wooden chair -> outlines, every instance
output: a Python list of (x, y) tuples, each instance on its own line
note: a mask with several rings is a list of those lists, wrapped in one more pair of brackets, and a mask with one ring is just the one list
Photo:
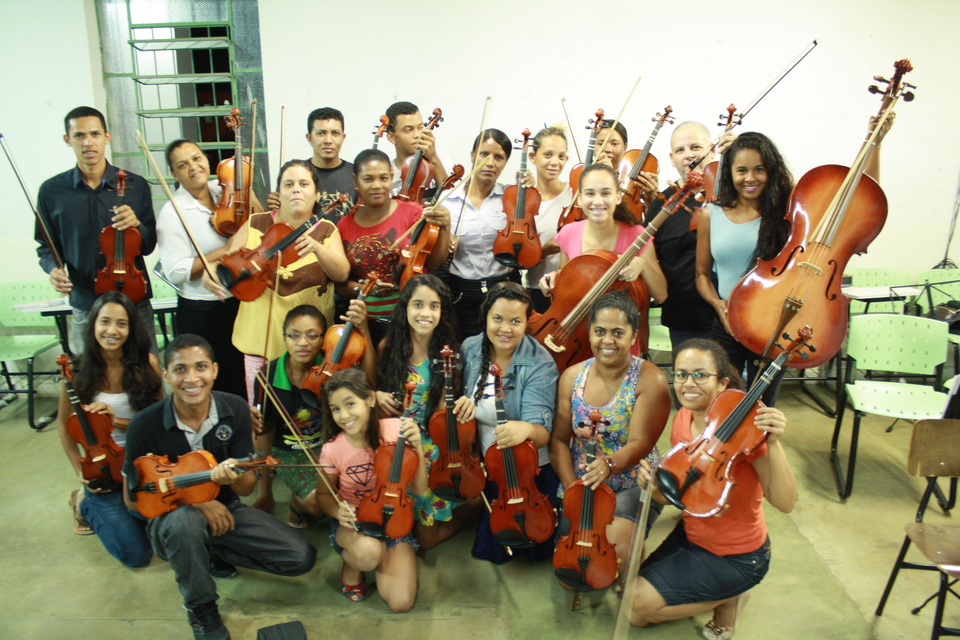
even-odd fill
[[(908, 473), (914, 476), (927, 478), (927, 485), (920, 501), (914, 522), (907, 524), (904, 541), (875, 613), (881, 615), (900, 569), (910, 569), (940, 572), (940, 587), (937, 595), (937, 605), (931, 638), (935, 640), (941, 636), (960, 636), (960, 630), (941, 626), (947, 591), (957, 595), (951, 588), (960, 576), (960, 525), (937, 525), (923, 522), (923, 517), (932, 496), (936, 495), (941, 508), (948, 513), (956, 504), (957, 479), (960, 474), (960, 419), (932, 419), (918, 421), (913, 428), (907, 466)], [(926, 557), (928, 564), (904, 561), (911, 543)], [(950, 498), (946, 499), (938, 486), (938, 478), (950, 478)], [(927, 602), (912, 611), (916, 614)]]

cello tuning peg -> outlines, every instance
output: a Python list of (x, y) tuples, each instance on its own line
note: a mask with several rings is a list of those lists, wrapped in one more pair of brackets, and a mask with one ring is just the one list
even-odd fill
[(807, 344), (807, 346), (808, 350), (812, 353), (814, 353), (818, 350), (817, 349), (814, 345)]
[(793, 340), (788, 333), (784, 332), (782, 335), (782, 338), (787, 341), (790, 342), (794, 341)]
[(906, 91), (902, 96), (903, 101), (908, 102), (912, 101), (915, 97), (913, 92), (911, 91)]
[(869, 85), (868, 90), (871, 94), (875, 94), (882, 93), (882, 91), (878, 86), (874, 85)]
[(874, 76), (873, 79), (878, 82), (880, 83), (889, 84), (889, 80), (881, 76)]
[(775, 346), (780, 349), (784, 349), (784, 347), (780, 344), (776, 342), (774, 342), (774, 346)]
[(807, 360), (809, 356), (808, 357), (808, 353), (804, 352), (800, 352), (800, 354), (799, 354), (802, 360)]

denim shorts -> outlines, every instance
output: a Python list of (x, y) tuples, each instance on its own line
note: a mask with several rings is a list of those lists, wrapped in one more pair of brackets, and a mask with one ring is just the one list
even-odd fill
[(725, 600), (745, 592), (761, 582), (769, 567), (770, 555), (770, 543), (769, 536), (759, 549), (749, 553), (726, 556), (718, 556), (688, 540), (681, 521), (661, 545), (641, 566), (640, 576), (649, 581), (670, 606), (693, 603)]
[[(626, 519), (634, 523), (639, 519), (640, 512), (642, 491), (639, 486), (635, 486), (616, 492), (616, 506), (614, 516)], [(647, 534), (661, 513), (664, 505), (652, 499), (646, 527)]]
[[(387, 549), (391, 549), (401, 542), (406, 542), (412, 545), (414, 551), (419, 550), (419, 545), (412, 532), (399, 539), (386, 539)], [(330, 518), (330, 523), (331, 531), (329, 538), (331, 544), (337, 553), (342, 555), (343, 549), (336, 543), (335, 538), (340, 522), (334, 518)]]

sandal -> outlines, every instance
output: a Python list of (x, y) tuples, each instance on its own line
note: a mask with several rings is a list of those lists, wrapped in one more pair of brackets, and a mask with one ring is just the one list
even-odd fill
[(308, 513), (300, 511), (292, 506), (290, 506), (287, 521), (288, 526), (297, 529), (305, 529), (309, 527), (311, 523), (311, 519)]
[(76, 535), (91, 535), (95, 533), (88, 521), (80, 515), (77, 498), (81, 490), (79, 488), (70, 494), (69, 504), (74, 521), (73, 530)]
[(707, 622), (702, 631), (702, 636), (707, 640), (730, 640), (734, 635), (742, 611), (750, 597), (749, 590), (739, 595), (737, 599), (736, 610), (733, 628), (729, 627), (717, 625), (713, 620)]
[(340, 579), (339, 577), (342, 594), (348, 599), (354, 602), (359, 602), (366, 599), (366, 589), (365, 578), (361, 579), (361, 583), (356, 585), (348, 585), (343, 582), (343, 574), (346, 567), (345, 565), (341, 568)]

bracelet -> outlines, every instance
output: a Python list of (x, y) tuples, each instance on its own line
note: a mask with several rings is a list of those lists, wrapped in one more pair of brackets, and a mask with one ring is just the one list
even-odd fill
[(611, 456), (605, 456), (602, 458), (607, 465), (610, 471), (610, 475), (613, 475), (615, 471), (616, 463)]

